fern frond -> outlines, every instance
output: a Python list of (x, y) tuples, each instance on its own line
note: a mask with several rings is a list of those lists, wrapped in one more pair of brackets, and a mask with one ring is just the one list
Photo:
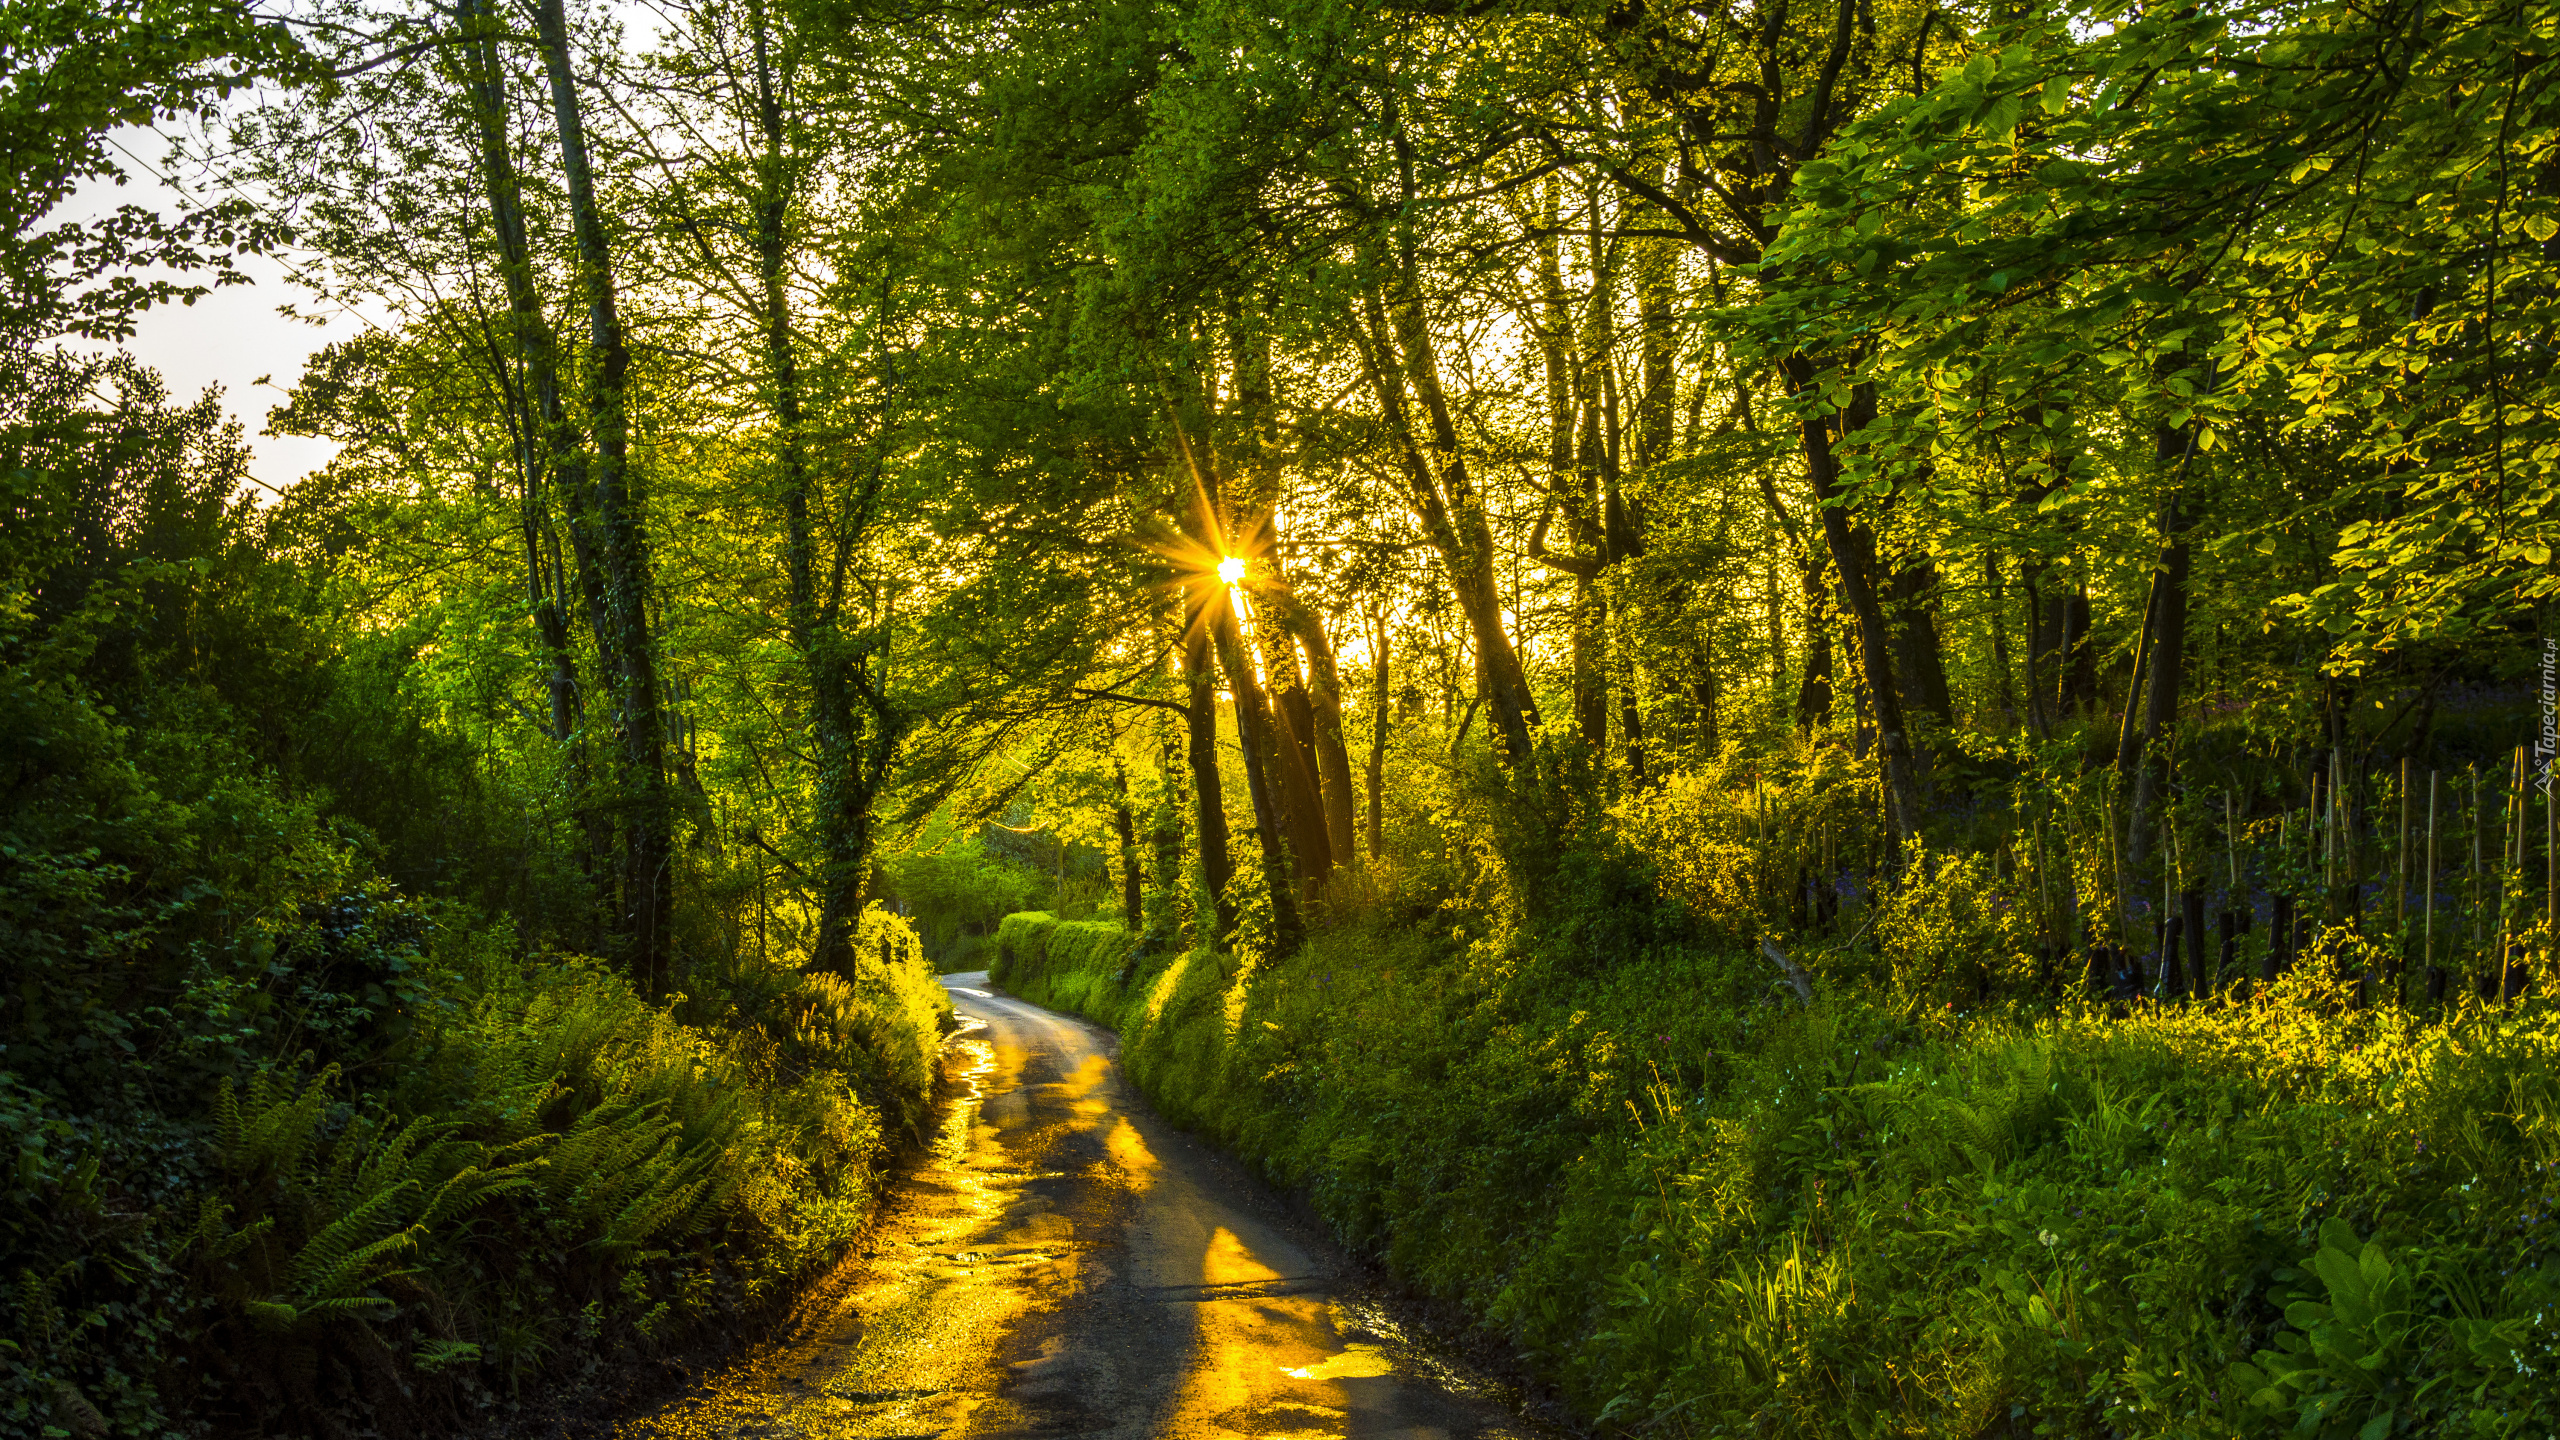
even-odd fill
[(299, 1256), (294, 1270), (298, 1292), (304, 1304), (344, 1298), (391, 1271), (385, 1262), (416, 1248), (424, 1233), (413, 1226), (368, 1244), (343, 1250), (332, 1267), (324, 1271), (314, 1268), (307, 1271)]
[(339, 1277), (350, 1273), (349, 1266), (375, 1255), (386, 1241), (368, 1242), (367, 1238), (393, 1222), (400, 1202), (417, 1188), (414, 1181), (404, 1180), (369, 1197), (311, 1236), (296, 1256), (290, 1271), (301, 1294), (317, 1297), (340, 1293), (344, 1287)]
[(686, 1214), (709, 1185), (707, 1180), (697, 1179), (681, 1185), (654, 1187), (636, 1199), (609, 1223), (597, 1242), (612, 1252), (637, 1249)]
[(300, 1312), (293, 1304), (274, 1301), (249, 1301), (244, 1307), (245, 1314), (261, 1329), (280, 1334), (291, 1331), (300, 1318)]

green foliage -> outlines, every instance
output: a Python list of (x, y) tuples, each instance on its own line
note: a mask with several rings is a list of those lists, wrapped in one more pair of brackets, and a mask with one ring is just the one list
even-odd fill
[(144, 278), (155, 264), (177, 271), (212, 270), (219, 284), (238, 281), (231, 256), (274, 243), (280, 227), (237, 198), (170, 220), (130, 203), (99, 219), (40, 225), (80, 182), (121, 176), (108, 156), (107, 132), (201, 113), (219, 98), (264, 79), (309, 75), (309, 62), (287, 28), (229, 0), (154, 0), (107, 9), (70, 0), (12, 0), (0, 12), (0, 182), (0, 332), (11, 354), (69, 332), (97, 339), (129, 338), (137, 312), (156, 304), (197, 298), (210, 287), (163, 275)]
[(951, 836), (945, 827), (934, 827), (917, 847), (894, 853), (884, 861), (884, 893), (906, 907), (937, 968), (945, 972), (983, 968), (986, 962), (982, 951), (1002, 916), (1024, 908), (1042, 883), (1042, 877), (1014, 858), (993, 850), (976, 837)]
[(1999, 881), (1989, 856), (1920, 854), (1905, 859), (1925, 876), (1925, 881), (1887, 892), (1875, 910), (1874, 949), (1889, 960), (1892, 992), (1911, 1002), (1930, 1007), (1979, 1007), (1996, 997), (2031, 993), (2037, 982), (2032, 951), (2037, 938), (2031, 914), (2016, 902), (2012, 887)]

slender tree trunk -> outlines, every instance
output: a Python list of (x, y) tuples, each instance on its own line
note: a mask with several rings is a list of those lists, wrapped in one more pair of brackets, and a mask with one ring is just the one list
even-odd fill
[(2144, 872), (2165, 790), (2170, 757), (2162, 752), (2162, 741), (2176, 719), (2183, 678), (2190, 552), (2176, 499), (2164, 503), (2162, 531), (2167, 540), (2159, 567), (2153, 576), (2137, 668), (2140, 696), (2128, 698), (2128, 714), (2119, 759), (2130, 783), (2132, 801), (2128, 810), (2128, 863), (2138, 877)]
[(1113, 767), (1116, 786), (1115, 822), (1122, 872), (1122, 911), (1125, 928), (1132, 937), (1143, 933), (1142, 879), (1134, 816), (1131, 809), (1129, 786), (1125, 766), (1115, 759)]
[(2013, 679), (2003, 578), (1997, 554), (1986, 553), (1984, 557), (1985, 576), (1989, 602), (1991, 639), (1994, 653), (1995, 700), (2002, 714), (2001, 727), (2004, 733), (2017, 722), (2016, 688)]
[(1889, 603), (1894, 632), (1894, 661), (1904, 700), (1921, 708), (1941, 731), (1954, 727), (1952, 695), (1944, 664), (1943, 649), (1934, 619), (1937, 576), (1933, 562), (1924, 556), (1897, 570), (1890, 587)]
[(1702, 636), (1696, 652), (1690, 688), (1697, 715), (1698, 743), (1702, 761), (1711, 760), (1722, 747), (1721, 718), (1722, 685), (1715, 665), (1711, 642)]
[[(1374, 287), (1365, 294), (1366, 316), (1351, 326), (1406, 478), (1410, 499), (1443, 565), (1478, 652), (1482, 697), (1492, 710), (1506, 759), (1514, 766), (1528, 764), (1531, 754), (1530, 732), (1538, 717), (1520, 662), (1503, 623), (1489, 524), (1466, 463), (1453, 416), (1440, 389), (1435, 355), (1420, 304), (1408, 282), (1399, 292), (1392, 325), (1384, 297)], [(1414, 426), (1408, 394), (1420, 409), (1428, 434)]]
[(1160, 731), (1159, 772), (1161, 778), (1160, 797), (1154, 811), (1151, 839), (1153, 847), (1155, 912), (1147, 917), (1142, 948), (1150, 952), (1162, 950), (1178, 929), (1183, 906), (1182, 819), (1178, 795), (1183, 759), (1169, 728)]
[(1771, 708), (1775, 709), (1783, 696), (1788, 667), (1782, 619), (1782, 608), (1777, 563), (1773, 558), (1764, 567), (1764, 604), (1770, 663), (1769, 678)]
[(1628, 639), (1630, 621), (1623, 608), (1614, 616), (1615, 630), (1611, 652), (1617, 669), (1614, 678), (1619, 709), (1618, 722), (1622, 757), (1630, 785), (1638, 791), (1650, 786), (1650, 772), (1646, 735), (1639, 695), (1642, 676), (1635, 658), (1635, 649)]
[(1368, 852), (1372, 860), (1383, 859), (1383, 777), (1389, 709), (1391, 703), (1389, 626), (1384, 609), (1372, 611), (1373, 657), (1371, 735), (1366, 767)]
[[(1309, 689), (1292, 636), (1295, 631), (1315, 634), (1315, 650), (1323, 650), (1321, 626), (1296, 603), (1281, 560), (1277, 518), (1280, 483), (1267, 435), (1273, 407), (1269, 344), (1259, 316), (1231, 303), (1226, 316), (1226, 336), (1234, 370), (1233, 445), (1206, 455), (1216, 501), (1227, 514), (1229, 542), (1257, 561), (1246, 581), (1259, 609), (1251, 619), (1223, 610), (1262, 659), (1273, 744), (1268, 757), (1303, 892), (1310, 898), (1323, 885), (1337, 856), (1325, 787), (1317, 704)], [(1344, 792), (1342, 836), (1347, 850), (1349, 795)]]
[(673, 812), (666, 774), (665, 720), (650, 620), (650, 576), (646, 529), (628, 477), (628, 355), (618, 314), (611, 260), (590, 166), (561, 0), (539, 0), (537, 15), (577, 246), (579, 287), (587, 307), (591, 356), (588, 395), (596, 465), (592, 479), (606, 599), (606, 621), (613, 643), (623, 749), (626, 923), (633, 975), (642, 993), (654, 1000), (670, 988)]
[(1239, 622), (1263, 660), (1263, 672), (1270, 682), (1265, 694), (1273, 726), (1272, 766), (1300, 878), (1310, 898), (1322, 886), (1334, 862), (1318, 765), (1314, 708), (1302, 675), (1296, 651), (1285, 631), (1257, 614), (1249, 628)]
[(1807, 734), (1828, 721), (1833, 703), (1833, 655), (1831, 611), (1825, 582), (1826, 552), (1814, 549), (1800, 567), (1800, 590), (1805, 612), (1806, 643), (1805, 658), (1794, 707), (1794, 724), (1799, 734)]
[(1211, 654), (1209, 606), (1224, 603), (1213, 576), (1189, 582), (1181, 653), (1186, 692), (1187, 759), (1192, 781), (1194, 815), (1203, 879), (1212, 901), (1215, 925), (1213, 943), (1225, 943), (1235, 930), (1236, 916), (1228, 892), (1232, 876), (1230, 850), (1218, 756), (1216, 680)]
[(1344, 729), (1343, 691), (1336, 654), (1322, 620), (1299, 599), (1275, 562), (1272, 579), (1261, 595), (1274, 625), (1305, 652), (1309, 682), (1307, 689), (1312, 746), (1331, 858), (1337, 864), (1348, 863), (1356, 848), (1355, 804)]
[(1609, 687), (1607, 681), (1607, 605), (1588, 576), (1575, 576), (1570, 629), (1570, 658), (1577, 737), (1594, 758), (1605, 756), (1607, 747)]
[(784, 118), (764, 9), (751, 11), (752, 96), (763, 149), (756, 159), (755, 230), (761, 331), (784, 522), (789, 631), (808, 689), (804, 718), (814, 755), (820, 914), (810, 963), (817, 968), (850, 974), (843, 948), (858, 921), (869, 860), (869, 793), (860, 756), (863, 729), (832, 597), (821, 595), (816, 527), (811, 514), (815, 482), (808, 456), (803, 391), (787, 289), (792, 189)]
[(1294, 953), (1303, 939), (1297, 880), (1289, 850), (1286, 819), (1271, 776), (1285, 762), (1280, 749), (1283, 743), (1249, 658), (1232, 606), (1221, 606), (1211, 620), (1215, 646), (1234, 701), (1239, 736), (1262, 855), (1265, 885), (1272, 913), (1276, 949), (1281, 956)]
[(1638, 241), (1634, 269), (1641, 332), (1642, 392), (1636, 404), (1636, 465), (1646, 471), (1671, 458), (1677, 381), (1676, 279), (1679, 242), (1664, 240)]
[[(1527, 543), (1530, 557), (1574, 579), (1567, 636), (1575, 737), (1596, 761), (1607, 757), (1612, 672), (1610, 613), (1597, 579), (1614, 559), (1614, 533), (1629, 528), (1616, 482), (1614, 392), (1608, 382), (1611, 349), (1608, 311), (1614, 292), (1614, 271), (1596, 258), (1608, 252), (1596, 236), (1591, 240), (1596, 272), (1578, 327), (1562, 274), (1560, 245), (1555, 232), (1559, 187), (1551, 184), (1545, 192), (1544, 234), (1538, 243), (1539, 305), (1534, 322), (1545, 370), (1548, 413), (1547, 501)], [(1668, 405), (1667, 388), (1656, 406), (1652, 394), (1638, 397), (1639, 424), (1652, 426), (1637, 446), (1664, 443)], [(1556, 514), (1563, 514), (1573, 553), (1551, 553), (1546, 540)], [(1667, 383), (1667, 369), (1654, 374)], [(1652, 317), (1667, 325), (1667, 313)]]
[(2059, 599), (2060, 663), (2058, 667), (2059, 697), (2063, 713), (2085, 717), (2095, 710), (2097, 703), (2096, 651), (2092, 641), (2092, 612), (2084, 580)]
[[(1863, 524), (1854, 524), (1841, 505), (1831, 417), (1813, 412), (1801, 422), (1801, 442), (1814, 497), (1820, 508), (1826, 546), (1839, 576), (1842, 596), (1855, 623), (1865, 693), (1874, 717), (1891, 813), (1887, 818), (1897, 851), (1920, 837), (1922, 825), (1920, 774), (1894, 678), (1891, 631), (1872, 581), (1876, 570), (1874, 533)], [(1801, 392), (1815, 383), (1818, 368), (1810, 357), (1795, 354), (1782, 363), (1791, 389)]]
[[(546, 664), (551, 736), (556, 745), (572, 746), (584, 707), (562, 599), (566, 584), (557, 538), (551, 527), (546, 489), (556, 481), (574, 493), (581, 485), (580, 440), (567, 417), (561, 391), (557, 339), (542, 312), (522, 206), (521, 185), (508, 138), (506, 78), (495, 34), (497, 23), (478, 0), (456, 0), (456, 27), (479, 37), (458, 57), (464, 83), (471, 96), (482, 179), (499, 251), (499, 269), (507, 298), (511, 347), (522, 374), (521, 384), (506, 387), (519, 415), (515, 438), (521, 482), (521, 519), (533, 619)], [(601, 831), (583, 746), (569, 749), (575, 800), (587, 841), (590, 878), (602, 873), (609, 840)], [(591, 598), (601, 595), (579, 546), (580, 572)]]
[(2040, 561), (2022, 565), (2021, 574), (2028, 619), (2028, 643), (2024, 658), (2027, 717), (2034, 736), (2040, 741), (2050, 740), (2053, 717), (2045, 686), (2059, 648), (2060, 629), (2058, 612), (2053, 615), (2053, 624), (2048, 624), (2048, 603), (2042, 591), (2048, 568)]

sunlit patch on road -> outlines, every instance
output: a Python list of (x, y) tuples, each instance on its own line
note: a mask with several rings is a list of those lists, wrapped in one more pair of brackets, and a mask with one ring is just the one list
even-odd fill
[(1331, 1380), (1376, 1377), (1395, 1373), (1396, 1366), (1389, 1356), (1377, 1346), (1354, 1342), (1340, 1353), (1315, 1364), (1283, 1371), (1290, 1377), (1305, 1380)]

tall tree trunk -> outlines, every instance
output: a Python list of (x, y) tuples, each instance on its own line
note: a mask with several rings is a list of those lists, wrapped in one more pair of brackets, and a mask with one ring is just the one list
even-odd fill
[(1310, 899), (1329, 877), (1333, 856), (1318, 767), (1314, 708), (1303, 679), (1297, 652), (1284, 628), (1258, 613), (1249, 626), (1239, 617), (1240, 633), (1253, 641), (1269, 683), (1265, 693), (1273, 727), (1273, 749), (1270, 759), (1299, 878)]
[(1385, 610), (1372, 610), (1373, 656), (1371, 736), (1366, 768), (1368, 853), (1373, 860), (1383, 859), (1383, 777), (1389, 709), (1391, 701), (1390, 633)]
[[(1799, 431), (1813, 496), (1820, 508), (1826, 546), (1839, 576), (1842, 598), (1854, 620), (1865, 693), (1873, 712), (1890, 812), (1888, 818), (1897, 853), (1922, 835), (1921, 776), (1894, 676), (1891, 630), (1872, 581), (1876, 571), (1874, 534), (1864, 523), (1853, 523), (1841, 502), (1832, 426), (1848, 422), (1816, 411), (1805, 415)], [(1800, 393), (1814, 385), (1819, 369), (1811, 357), (1797, 353), (1781, 364), (1791, 390)]]
[(1767, 562), (1764, 571), (1764, 598), (1770, 662), (1769, 679), (1772, 710), (1783, 695), (1788, 668), (1782, 617), (1782, 605), (1777, 563), (1774, 558)]
[(1618, 728), (1622, 759), (1630, 786), (1639, 791), (1650, 785), (1650, 770), (1644, 722), (1639, 694), (1643, 677), (1636, 660), (1636, 651), (1628, 636), (1633, 622), (1623, 606), (1612, 617), (1615, 627), (1611, 651), (1615, 664), (1614, 686), (1618, 700)]
[[(481, 176), (499, 250), (499, 268), (508, 303), (508, 352), (491, 357), (512, 411), (530, 608), (546, 670), (550, 738), (564, 751), (574, 812), (584, 842), (580, 861), (589, 883), (604, 892), (613, 866), (611, 829), (600, 809), (587, 749), (579, 733), (585, 708), (564, 600), (569, 585), (557, 532), (551, 522), (551, 492), (555, 487), (572, 498), (566, 514), (574, 535), (582, 535), (582, 441), (567, 415), (560, 385), (558, 340), (542, 312), (522, 206), (521, 183), (509, 142), (506, 79), (498, 43), (499, 23), (480, 0), (456, 0), (456, 28), (474, 39), (456, 55), (457, 70), (471, 100)], [(601, 586), (594, 574), (589, 547), (581, 541), (572, 545), (591, 630), (601, 638)], [(510, 357), (522, 376), (517, 384), (505, 383)]]
[(1576, 731), (1583, 746), (1596, 759), (1605, 756), (1607, 748), (1609, 693), (1607, 670), (1607, 606), (1593, 582), (1586, 576), (1575, 576), (1570, 629), (1570, 658)]
[(2046, 691), (2047, 677), (2056, 675), (2060, 638), (2060, 614), (2057, 597), (2050, 602), (2043, 592), (2049, 569), (2043, 561), (2032, 561), (2020, 567), (2028, 620), (2028, 644), (2025, 656), (2025, 683), (2028, 719), (2037, 740), (2050, 740), (2053, 720), (2053, 702)]
[(817, 533), (812, 504), (815, 482), (808, 456), (803, 393), (787, 288), (791, 240), (787, 221), (793, 192), (782, 107), (765, 11), (760, 4), (751, 7), (752, 100), (763, 149), (756, 159), (754, 208), (760, 320), (784, 522), (789, 631), (808, 689), (805, 720), (815, 762), (820, 914), (810, 963), (819, 968), (850, 974), (844, 948), (858, 921), (868, 867), (870, 794), (864, 780), (856, 678), (849, 674), (835, 604), (820, 592)]
[(2095, 710), (2098, 697), (2096, 653), (2092, 640), (2092, 613), (2085, 580), (2076, 580), (2071, 590), (2058, 599), (2059, 660), (2057, 681), (2059, 702), (2064, 713), (2085, 717)]
[[(1229, 614), (1261, 657), (1274, 744), (1269, 757), (1303, 892), (1311, 898), (1328, 876), (1338, 853), (1325, 788), (1319, 718), (1292, 635), (1304, 631), (1317, 637), (1312, 650), (1325, 652), (1320, 625), (1297, 604), (1281, 560), (1278, 532), (1279, 471), (1268, 440), (1273, 404), (1269, 341), (1259, 316), (1232, 302), (1226, 314), (1226, 334), (1235, 376), (1231, 447), (1207, 455), (1215, 502), (1226, 511), (1229, 542), (1255, 563), (1244, 581), (1260, 609), (1251, 619)], [(1345, 811), (1341, 837), (1348, 849), (1348, 793), (1339, 796)], [(1335, 745), (1339, 746), (1337, 695)]]
[(1122, 871), (1122, 912), (1126, 930), (1133, 937), (1142, 934), (1144, 922), (1142, 902), (1142, 877), (1127, 775), (1124, 765), (1115, 758), (1113, 767), (1116, 787), (1114, 816)]
[(1306, 656), (1312, 744), (1331, 858), (1335, 864), (1348, 863), (1356, 847), (1355, 803), (1344, 728), (1343, 693), (1337, 658), (1322, 619), (1298, 599), (1275, 559), (1270, 580), (1259, 595), (1275, 625), (1301, 648)]
[(2017, 722), (2017, 695), (2012, 669), (2003, 578), (1997, 554), (1986, 552), (1983, 558), (1990, 614), (1990, 627), (1994, 658), (1995, 699), (2002, 714), (2001, 727), (2004, 733)]
[[(2153, 574), (2136, 664), (2137, 695), (2130, 695), (2117, 758), (2131, 789), (2126, 845), (2127, 865), (2138, 880), (2146, 876), (2158, 813), (2166, 789), (2170, 757), (2164, 753), (2163, 738), (2174, 723), (2182, 692), (2190, 551), (2175, 495), (2163, 503), (2161, 528), (2165, 543), (2159, 565)], [(2164, 462), (2183, 458), (2186, 433), (2164, 429), (2158, 443)]]
[(1675, 319), (1677, 259), (1681, 242), (1664, 240), (1637, 240), (1634, 272), (1641, 334), (1642, 390), (1635, 407), (1636, 467), (1648, 471), (1671, 458), (1675, 423), (1677, 336)]
[(1889, 616), (1894, 629), (1894, 665), (1904, 701), (1924, 711), (1941, 731), (1954, 727), (1952, 696), (1944, 664), (1943, 649), (1935, 622), (1937, 576), (1933, 562), (1924, 555), (1896, 571), (1889, 590)]
[(618, 314), (610, 253), (597, 201), (561, 0), (539, 0), (537, 16), (576, 240), (578, 282), (588, 312), (590, 353), (588, 405), (594, 445), (593, 494), (622, 740), (626, 923), (630, 964), (639, 990), (654, 1001), (670, 989), (673, 813), (666, 772), (665, 722), (650, 618), (650, 577), (646, 530), (628, 477), (628, 354)]
[(1182, 911), (1184, 882), (1181, 847), (1183, 828), (1179, 798), (1183, 759), (1169, 728), (1159, 730), (1159, 753), (1160, 797), (1153, 813), (1152, 835), (1155, 911), (1146, 917), (1142, 949), (1151, 953), (1163, 950), (1178, 930)]
[(1285, 763), (1280, 736), (1249, 658), (1232, 605), (1221, 604), (1212, 617), (1212, 636), (1232, 696), (1262, 857), (1265, 885), (1272, 914), (1276, 950), (1283, 956), (1294, 953), (1303, 939), (1297, 880), (1288, 842), (1287, 818), (1283, 813), (1272, 773)]
[(1794, 725), (1799, 734), (1809, 734), (1829, 719), (1833, 703), (1832, 607), (1828, 603), (1828, 588), (1824, 583), (1826, 553), (1818, 548), (1807, 554), (1800, 567), (1800, 588), (1805, 612), (1806, 652), (1794, 707)]
[(1696, 650), (1693, 673), (1690, 682), (1691, 696), (1697, 712), (1698, 744), (1702, 761), (1710, 761), (1721, 749), (1721, 682), (1714, 664), (1712, 640), (1702, 635)]
[(1218, 759), (1216, 677), (1211, 655), (1211, 607), (1224, 603), (1215, 577), (1196, 577), (1186, 584), (1186, 615), (1180, 650), (1186, 690), (1187, 759), (1192, 781), (1194, 820), (1203, 879), (1212, 901), (1215, 925), (1213, 943), (1225, 943), (1235, 930), (1236, 916), (1228, 891), (1232, 876), (1229, 839)]
[[(1579, 365), (1569, 339), (1569, 322), (1557, 244), (1550, 236), (1539, 253), (1544, 298), (1537, 328), (1547, 375), (1549, 434), (1546, 500), (1528, 538), (1527, 553), (1544, 566), (1574, 578), (1568, 629), (1568, 653), (1575, 734), (1587, 752), (1597, 758), (1606, 755), (1608, 719), (1607, 608), (1595, 581), (1607, 562), (1605, 534), (1594, 495), (1598, 410), (1590, 370)], [(1573, 552), (1556, 553), (1546, 541), (1558, 513), (1564, 515)]]

